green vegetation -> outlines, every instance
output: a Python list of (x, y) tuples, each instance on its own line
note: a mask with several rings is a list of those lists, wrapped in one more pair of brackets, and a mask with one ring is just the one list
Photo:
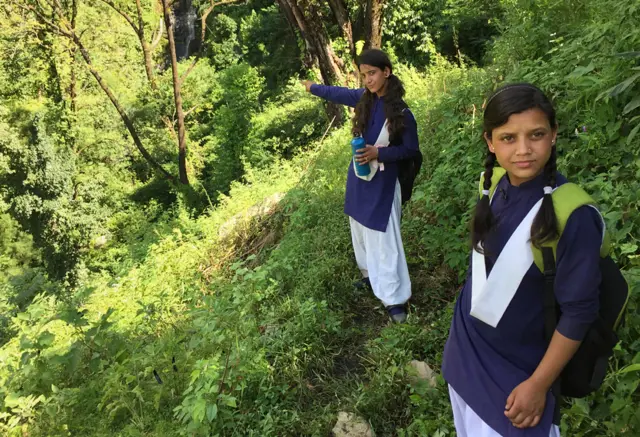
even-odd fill
[[(587, 399), (567, 401), (562, 420), (563, 436), (640, 436), (640, 132), (640, 2), (607, 0), (507, 0), (441, 1), (389, 0), (382, 40), (396, 61), (418, 123), (425, 163), (410, 203), (405, 206), (402, 227), (414, 290), (409, 324), (391, 326), (373, 295), (355, 292), (350, 284), (356, 277), (347, 221), (342, 212), (349, 139), (348, 127), (331, 126), (321, 103), (304, 93), (295, 80), (303, 75), (320, 77), (309, 65), (304, 42), (293, 33), (277, 6), (260, 0), (217, 7), (210, 16), (204, 54), (183, 84), (190, 186), (168, 181), (142, 156), (121, 119), (71, 43), (21, 7), (35, 2), (12, 0), (0, 8), (6, 26), (0, 27), (0, 46), (5, 60), (0, 70), (0, 434), (11, 436), (329, 436), (339, 410), (355, 412), (369, 420), (378, 436), (447, 436), (454, 432), (446, 385), (440, 377), (436, 388), (409, 382), (407, 364), (417, 358), (438, 369), (451, 318), (452, 305), (468, 264), (468, 223), (484, 152), (481, 140), (482, 106), (486, 95), (502, 81), (531, 81), (546, 90), (558, 105), (560, 170), (589, 191), (600, 204), (614, 241), (614, 255), (633, 289), (629, 312), (604, 388)], [(172, 76), (161, 49), (154, 51), (154, 85), (145, 71), (142, 49), (129, 24), (103, 1), (78, 2), (77, 27), (95, 66), (125, 108), (145, 148), (170, 175), (178, 175), (179, 160)], [(142, 2), (142, 19), (151, 42), (161, 14), (152, 3)], [(348, 45), (329, 18), (326, 30), (337, 54), (349, 63)], [(361, 13), (356, 2), (346, 4), (354, 18)], [(180, 62), (180, 73), (189, 69), (190, 59)], [(199, 15), (208, 6), (193, 1)]]

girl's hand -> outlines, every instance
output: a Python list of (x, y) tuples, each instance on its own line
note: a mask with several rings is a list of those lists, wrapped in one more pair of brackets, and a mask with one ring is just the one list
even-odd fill
[(378, 148), (374, 146), (368, 145), (365, 148), (356, 150), (356, 154), (355, 158), (358, 163), (364, 164), (369, 162), (374, 159), (377, 159), (378, 155)]
[(303, 80), (299, 82), (304, 86), (305, 86), (307, 92), (310, 92), (311, 88), (311, 87), (314, 83), (314, 82), (307, 80)]
[(507, 400), (505, 408), (505, 414), (516, 428), (522, 429), (537, 426), (543, 414), (545, 406), (547, 393), (549, 388), (538, 383), (530, 378), (519, 385), (513, 390)]

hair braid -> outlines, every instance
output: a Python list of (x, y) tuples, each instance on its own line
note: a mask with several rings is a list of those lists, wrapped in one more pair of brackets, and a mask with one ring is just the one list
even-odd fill
[[(553, 203), (551, 192), (545, 192), (541, 207), (533, 222), (531, 230), (531, 240), (534, 245), (539, 248), (545, 243), (559, 238), (559, 233), (557, 219)], [(552, 148), (551, 155), (544, 168), (544, 173), (547, 183), (547, 187), (555, 188), (556, 182), (556, 148), (554, 144)]]
[[(495, 225), (495, 219), (491, 210), (490, 203), (490, 196), (482, 194), (476, 206), (474, 217), (472, 223), (472, 247), (481, 253), (484, 253), (484, 241)], [(485, 162), (485, 170), (483, 178), (483, 190), (490, 190), (493, 171), (496, 161), (496, 156), (493, 152), (488, 152)]]

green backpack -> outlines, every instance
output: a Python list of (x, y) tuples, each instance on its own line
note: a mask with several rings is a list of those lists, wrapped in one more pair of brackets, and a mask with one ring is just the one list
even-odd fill
[[(598, 319), (591, 325), (579, 349), (567, 365), (554, 385), (553, 390), (555, 397), (583, 397), (600, 388), (608, 370), (608, 362), (618, 341), (617, 331), (623, 320), (629, 297), (628, 285), (619, 268), (609, 255), (611, 244), (609, 234), (605, 232), (600, 254), (601, 258), (600, 310)], [(545, 276), (545, 289), (544, 306), (546, 339), (550, 342), (558, 322), (560, 310), (555, 297), (554, 285), (556, 270), (556, 254), (558, 239), (544, 244), (541, 250), (531, 244), (535, 264)], [(594, 201), (578, 184), (566, 183), (554, 190), (552, 197), (558, 223), (560, 237), (572, 212), (582, 206), (596, 206)], [(495, 193), (498, 182), (507, 172), (501, 168), (494, 168), (491, 182), (490, 197)], [(482, 177), (479, 192), (482, 197)]]

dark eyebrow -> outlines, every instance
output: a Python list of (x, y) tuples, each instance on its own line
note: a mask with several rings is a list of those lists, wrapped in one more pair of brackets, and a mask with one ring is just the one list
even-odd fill
[(544, 132), (548, 132), (549, 129), (543, 126), (540, 126), (535, 128), (530, 131), (532, 133), (543, 131)]
[[(543, 126), (539, 126), (530, 130), (529, 133), (541, 131), (545, 131), (545, 132), (549, 130), (547, 127)], [(504, 131), (506, 132), (503, 132), (499, 133), (499, 136), (509, 135), (513, 136), (517, 135), (514, 133)]]

